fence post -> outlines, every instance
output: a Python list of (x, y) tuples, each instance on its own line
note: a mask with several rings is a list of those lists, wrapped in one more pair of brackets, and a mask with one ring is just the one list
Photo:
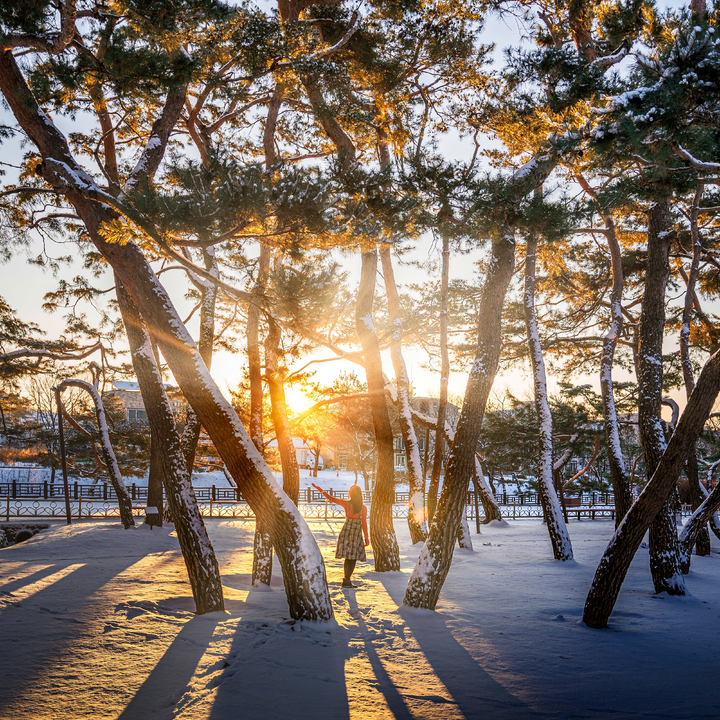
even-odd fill
[(43, 486), (43, 491), (44, 499), (48, 499), (48, 482), (46, 481), (44, 481)]
[(78, 500), (79, 498), (78, 482), (76, 480), (74, 483), (74, 499)]
[(132, 483), (131, 488), (131, 498), (133, 501), (136, 500), (136, 484), (134, 483)]
[(12, 495), (13, 499), (16, 499), (17, 495), (17, 483), (16, 478), (13, 478), (12, 483)]
[[(216, 499), (216, 487), (213, 483), (212, 488), (212, 493), (211, 497), (212, 501), (215, 501)], [(212, 505), (211, 508), (212, 510)]]

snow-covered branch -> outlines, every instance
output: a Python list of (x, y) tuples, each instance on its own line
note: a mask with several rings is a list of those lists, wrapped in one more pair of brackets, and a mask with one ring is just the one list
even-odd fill
[(31, 358), (61, 360), (80, 360), (87, 357), (96, 351), (102, 349), (102, 343), (98, 342), (91, 347), (80, 349), (77, 353), (67, 352), (59, 352), (48, 350), (43, 348), (37, 349), (22, 348), (4, 353), (0, 354), (0, 362), (5, 362), (25, 358)]
[(716, 172), (720, 171), (720, 163), (706, 162), (700, 160), (696, 158), (688, 151), (678, 144), (675, 149), (676, 150), (676, 154), (688, 162), (695, 169), (710, 172)]

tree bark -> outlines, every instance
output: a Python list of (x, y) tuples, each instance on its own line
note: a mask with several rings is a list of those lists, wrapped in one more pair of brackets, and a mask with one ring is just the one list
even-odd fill
[(435, 445), (431, 475), (428, 491), (428, 516), (430, 523), (436, 510), (440, 476), (442, 469), (444, 446), (444, 435), (448, 397), (448, 389), (450, 366), (447, 337), (448, 327), (449, 271), (450, 254), (448, 233), (443, 231), (442, 269), (441, 280), (440, 313), (440, 338), (441, 368), (440, 391), (435, 432)]
[[(664, 199), (653, 204), (648, 211), (648, 246), (645, 273), (645, 282), (640, 323), (640, 342), (638, 362), (638, 418), (640, 439), (648, 478), (653, 475), (666, 448), (665, 435), (661, 419), (663, 368), (662, 361), (662, 347), (665, 323), (665, 293), (669, 272), (669, 250), (672, 240), (670, 229), (670, 200)], [(668, 497), (667, 501), (652, 523), (650, 530), (650, 566), (656, 593), (667, 592), (672, 595), (684, 595), (686, 591), (680, 567), (678, 548), (678, 541), (672, 497)]]
[[(693, 245), (693, 252), (691, 266), (688, 275), (679, 342), (681, 361), (686, 397), (690, 396), (694, 387), (694, 378), (690, 352), (690, 331), (694, 313), (695, 288), (699, 272), (702, 247), (699, 229), (699, 208), (704, 192), (704, 185), (700, 185), (696, 191), (691, 212), (691, 234)], [(691, 506), (694, 512), (698, 510), (704, 499), (700, 484), (696, 452), (692, 452), (688, 459), (686, 470), (691, 496)], [(710, 536), (706, 525), (688, 537), (695, 541), (696, 553), (702, 557), (711, 554)], [(691, 547), (686, 554), (681, 548), (681, 563), (685, 574), (689, 572)]]
[(538, 451), (539, 455), (538, 488), (540, 499), (552, 546), (555, 559), (563, 561), (573, 559), (572, 546), (555, 488), (553, 474), (553, 423), (548, 398), (545, 368), (538, 330), (535, 309), (536, 261), (537, 238), (531, 234), (527, 240), (525, 271), (524, 311), (529, 353), (533, 370), (535, 405), (539, 421), (539, 430)]
[(380, 255), (385, 283), (389, 317), (392, 329), (390, 345), (392, 361), (396, 379), (398, 420), (405, 446), (407, 459), (407, 474), (409, 489), (408, 523), (412, 544), (423, 542), (427, 538), (426, 511), (423, 493), (423, 482), (422, 467), (417, 437), (412, 419), (412, 413), (410, 403), (410, 382), (402, 352), (402, 322), (400, 316), (400, 303), (392, 263), (389, 245), (383, 245), (380, 250)]
[(143, 254), (134, 242), (110, 243), (102, 235), (103, 224), (117, 220), (117, 215), (108, 204), (92, 199), (107, 197), (75, 160), (64, 137), (36, 103), (11, 53), (5, 51), (0, 57), (0, 87), (16, 120), (39, 150), (43, 160), (38, 170), (49, 184), (68, 199), (82, 220), (95, 247), (115, 271), (153, 334), (183, 393), (197, 414), (242, 493), (256, 513), (263, 512), (270, 520), (270, 532), (282, 566), (291, 617), (298, 619), (327, 620), (333, 616), (322, 557), (305, 522), (276, 482), (230, 405), (217, 388), (165, 290), (159, 282)]
[(630, 565), (648, 529), (674, 489), (681, 469), (704, 426), (720, 389), (720, 350), (707, 361), (692, 394), (655, 472), (639, 497), (635, 502), (611, 540), (599, 564), (585, 604), (583, 619), (588, 626), (594, 628), (605, 628)]
[(616, 508), (615, 519), (616, 530), (632, 503), (632, 495), (620, 443), (619, 429), (612, 376), (615, 352), (623, 327), (622, 301), (624, 284), (621, 247), (618, 240), (612, 215), (599, 205), (594, 189), (585, 180), (582, 176), (577, 175), (578, 180), (585, 191), (595, 202), (605, 224), (605, 235), (610, 253), (610, 264), (612, 283), (610, 298), (610, 325), (603, 339), (603, 343), (600, 367), (600, 382), (607, 453)]
[(481, 311), (475, 360), (470, 371), (462, 410), (451, 450), (439, 503), (431, 524), (430, 533), (411, 576), (403, 602), (409, 606), (434, 609), (451, 565), (455, 541), (459, 532), (460, 517), (465, 505), (469, 483), (476, 460), (475, 453), (487, 401), (497, 370), (501, 349), (501, 324), (503, 303), (514, 267), (515, 240), (509, 231), (493, 240), (491, 258), (481, 297)]
[(116, 274), (116, 293), (120, 310), (126, 330), (134, 369), (137, 377), (151, 429), (151, 435), (160, 445), (158, 453), (166, 494), (189, 578), (198, 614), (224, 610), (224, 599), (219, 569), (216, 558), (195, 498), (171, 407), (165, 392), (146, 325), (120, 279)]
[[(200, 354), (208, 370), (211, 368), (214, 342), (215, 338), (215, 316), (217, 293), (217, 287), (210, 281), (191, 276), (192, 281), (201, 293), (200, 318), (200, 326), (197, 346)], [(190, 409), (188, 413), (187, 421), (181, 439), (184, 454), (189, 474), (192, 477), (197, 446), (201, 432), (202, 426), (196, 414)], [(215, 277), (219, 277), (219, 271), (213, 248), (209, 247), (202, 250), (205, 268)]]
[[(162, 439), (157, 437), (150, 427), (150, 456), (148, 482), (147, 507), (156, 509), (157, 513), (147, 512), (146, 514), (145, 523), (153, 527), (162, 527), (163, 523), (164, 504), (163, 489), (166, 483), (164, 477), (162, 459)], [(169, 514), (172, 515), (172, 509)]]
[(271, 414), (281, 460), (283, 479), (283, 490), (297, 506), (299, 498), (299, 471), (295, 449), (288, 420), (284, 384), (284, 373), (281, 367), (281, 332), (280, 327), (273, 317), (268, 317), (268, 331), (264, 342), (265, 356), (265, 376), (271, 400)]
[(377, 268), (377, 253), (374, 249), (362, 252), (362, 266), (360, 283), (356, 305), (355, 323), (363, 352), (376, 443), (377, 461), (376, 472), (370, 512), (370, 536), (375, 562), (375, 570), (380, 572), (400, 570), (399, 550), (392, 521), (392, 506), (394, 499), (394, 461), (393, 436), (385, 398), (385, 387), (379, 345), (372, 318), (372, 314)]

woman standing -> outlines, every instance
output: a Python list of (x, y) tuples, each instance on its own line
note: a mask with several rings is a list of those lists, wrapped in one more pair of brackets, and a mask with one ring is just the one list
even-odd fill
[(346, 513), (346, 520), (339, 535), (336, 552), (336, 558), (344, 558), (344, 577), (342, 583), (342, 588), (357, 588), (350, 580), (357, 561), (366, 561), (365, 546), (369, 545), (367, 521), (367, 509), (363, 502), (362, 491), (358, 485), (352, 485), (349, 491), (349, 500), (343, 500), (332, 496), (313, 483), (312, 486), (330, 501), (343, 507)]

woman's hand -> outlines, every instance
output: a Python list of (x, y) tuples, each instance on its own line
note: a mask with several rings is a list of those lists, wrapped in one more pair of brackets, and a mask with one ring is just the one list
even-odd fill
[(370, 543), (368, 538), (365, 538), (365, 545), (366, 547), (369, 546)]

